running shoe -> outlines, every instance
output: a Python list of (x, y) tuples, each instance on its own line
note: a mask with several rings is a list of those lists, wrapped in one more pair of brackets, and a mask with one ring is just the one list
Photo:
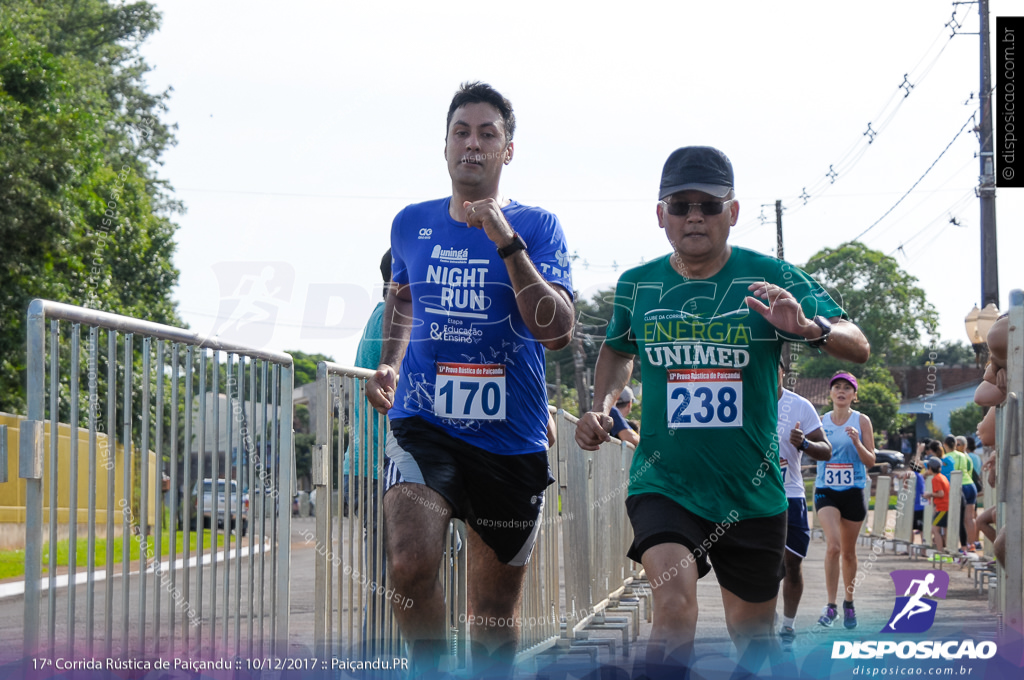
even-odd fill
[(795, 640), (796, 634), (794, 628), (787, 626), (782, 626), (778, 633), (780, 640), (782, 651), (791, 651)]
[(848, 607), (844, 605), (843, 609), (844, 615), (844, 627), (848, 629), (856, 628), (857, 624), (857, 621), (854, 607), (852, 605)]
[(827, 627), (831, 627), (838, 616), (838, 613), (835, 607), (827, 605), (823, 609), (823, 613), (817, 622), (821, 625)]

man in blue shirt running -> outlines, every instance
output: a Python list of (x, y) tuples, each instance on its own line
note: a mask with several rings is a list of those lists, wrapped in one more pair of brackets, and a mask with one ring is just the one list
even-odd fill
[(570, 341), (574, 315), (568, 248), (557, 216), (509, 199), (498, 189), (503, 169), (513, 159), (514, 116), (510, 102), (487, 84), (467, 82), (456, 94), (449, 107), (445, 152), (452, 188), (452, 196), (405, 207), (395, 218), (392, 226), (393, 286), (386, 305), (380, 366), (367, 385), (367, 396), (375, 408), (389, 415), (391, 427), (386, 446), (384, 511), (388, 572), (396, 591), (415, 604), (396, 613), (403, 636), (411, 643), (414, 676), (437, 668), (445, 646), (444, 591), (437, 577), (450, 518), (461, 518), (468, 528), (468, 591), (474, 674), (492, 676), (509, 675), (520, 632), (517, 613), (527, 563), (538, 535), (545, 488), (550, 484), (544, 349), (561, 349)]

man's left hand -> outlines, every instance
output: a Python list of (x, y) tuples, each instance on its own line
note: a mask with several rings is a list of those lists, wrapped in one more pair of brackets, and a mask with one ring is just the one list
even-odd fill
[[(806, 318), (798, 301), (790, 292), (779, 286), (765, 282), (751, 284), (748, 289), (753, 295), (745, 298), (749, 308), (758, 313), (767, 321), (781, 331), (794, 335), (811, 339), (820, 335), (820, 331), (808, 338), (808, 330), (818, 327)], [(766, 299), (767, 305), (762, 302), (760, 298)]]
[(515, 232), (505, 218), (498, 203), (492, 197), (483, 200), (472, 202), (466, 201), (463, 205), (466, 215), (466, 222), (470, 227), (483, 229), (490, 240), (499, 248), (507, 246), (513, 239)]

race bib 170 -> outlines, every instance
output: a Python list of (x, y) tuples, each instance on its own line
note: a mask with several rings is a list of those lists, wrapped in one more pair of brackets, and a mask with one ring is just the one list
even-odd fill
[(435, 385), (434, 412), (438, 417), (457, 419), (488, 420), (504, 420), (506, 416), (506, 379), (505, 366), (501, 364), (475, 364), (438, 362)]
[(743, 423), (742, 405), (743, 401), (742, 371), (738, 370), (704, 369), (668, 370), (667, 391), (668, 428), (706, 428), (741, 427)]

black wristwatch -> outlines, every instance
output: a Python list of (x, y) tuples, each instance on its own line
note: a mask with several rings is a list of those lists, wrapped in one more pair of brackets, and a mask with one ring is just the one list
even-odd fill
[(517, 232), (514, 232), (513, 239), (507, 246), (497, 249), (498, 255), (503, 259), (505, 259), (516, 252), (527, 249), (526, 244)]
[(809, 448), (810, 444), (809, 440), (805, 437), (798, 448), (801, 451), (805, 451)]
[(807, 343), (808, 346), (812, 348), (819, 348), (825, 345), (832, 328), (830, 321), (823, 316), (817, 315), (811, 320), (822, 330), (822, 335), (818, 338)]

